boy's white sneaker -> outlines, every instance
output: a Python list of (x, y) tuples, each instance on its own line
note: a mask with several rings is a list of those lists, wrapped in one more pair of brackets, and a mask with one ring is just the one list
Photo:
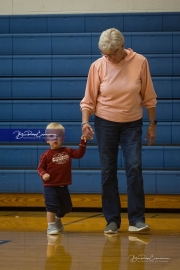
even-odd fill
[(57, 229), (59, 232), (63, 231), (64, 227), (61, 221), (61, 219), (57, 219), (56, 217), (55, 221), (55, 225)]
[(51, 235), (55, 235), (58, 234), (58, 229), (57, 229), (55, 224), (51, 224), (48, 226), (47, 233), (47, 234)]

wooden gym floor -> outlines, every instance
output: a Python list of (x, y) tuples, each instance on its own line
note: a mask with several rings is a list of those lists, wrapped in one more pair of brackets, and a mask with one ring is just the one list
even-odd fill
[(133, 234), (128, 232), (128, 222), (126, 213), (122, 213), (122, 223), (121, 228), (118, 234), (110, 237), (104, 234), (103, 231), (106, 224), (103, 216), (101, 212), (72, 212), (62, 219), (64, 226), (64, 231), (57, 236), (47, 237), (46, 230), (47, 226), (46, 221), (46, 213), (41, 211), (37, 212), (33, 211), (10, 211), (0, 211), (0, 270), (57, 270), (120, 270), (145, 270), (156, 269), (160, 270), (179, 269), (180, 261), (180, 213), (163, 213), (159, 212), (146, 214), (146, 221), (151, 227), (151, 231), (139, 234)]

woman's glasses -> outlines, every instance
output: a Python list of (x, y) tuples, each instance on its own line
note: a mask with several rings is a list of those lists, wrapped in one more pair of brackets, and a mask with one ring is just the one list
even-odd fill
[(106, 57), (107, 58), (114, 58), (117, 53), (119, 49), (119, 47), (115, 52), (114, 54), (103, 54), (101, 51), (102, 56)]

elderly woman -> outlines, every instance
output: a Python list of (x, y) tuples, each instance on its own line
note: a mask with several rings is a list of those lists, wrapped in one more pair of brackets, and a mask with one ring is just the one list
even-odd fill
[(92, 139), (94, 132), (89, 122), (90, 115), (95, 114), (95, 129), (100, 157), (101, 166), (102, 200), (102, 208), (107, 224), (103, 233), (117, 233), (121, 223), (121, 209), (118, 186), (117, 172), (118, 168), (117, 162), (119, 143), (123, 152), (124, 161), (127, 180), (128, 209), (129, 229), (130, 232), (139, 232), (151, 230), (149, 225), (145, 224), (145, 204), (143, 184), (141, 152), (143, 105), (147, 109), (149, 120), (149, 124), (145, 140), (149, 140), (148, 145), (150, 145), (154, 142), (156, 135), (156, 94), (154, 90), (147, 60), (145, 57), (135, 52), (131, 49), (125, 49), (124, 44), (124, 38), (121, 32), (114, 28), (103, 31), (100, 37), (98, 45), (103, 56), (91, 64), (88, 76), (85, 95), (80, 104), (82, 112), (82, 134), (88, 139)]

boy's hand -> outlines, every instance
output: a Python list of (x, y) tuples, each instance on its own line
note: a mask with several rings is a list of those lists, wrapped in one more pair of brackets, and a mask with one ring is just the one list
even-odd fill
[(46, 173), (46, 174), (43, 175), (43, 180), (45, 181), (49, 180), (50, 176), (50, 175)]
[(82, 139), (86, 142), (87, 141), (86, 136), (82, 135), (81, 138)]

